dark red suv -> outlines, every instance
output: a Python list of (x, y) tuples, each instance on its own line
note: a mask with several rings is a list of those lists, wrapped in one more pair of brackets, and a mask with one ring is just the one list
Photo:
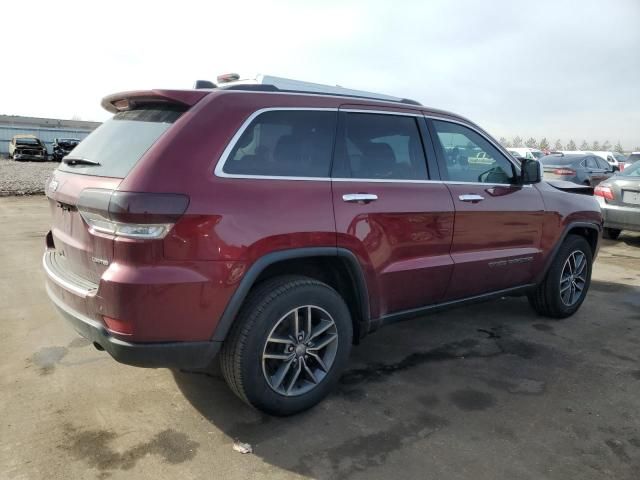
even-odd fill
[(272, 414), (292, 414), (316, 404), (330, 391), (347, 363), (351, 345), (384, 324), (428, 313), (432, 309), (500, 295), (526, 294), (537, 313), (558, 318), (572, 315), (585, 299), (602, 226), (600, 210), (592, 196), (569, 192), (586, 188), (540, 181), (540, 166), (533, 161), (518, 162), (477, 125), (455, 114), (426, 108), (412, 101), (328, 87), (305, 91), (306, 83), (281, 85), (230, 83), (211, 89), (132, 91), (109, 96), (101, 104), (115, 114), (66, 156), (46, 189), (53, 219), (43, 260), (49, 297), (79, 333), (123, 363), (149, 367), (203, 368), (219, 361), (228, 384), (243, 401)]

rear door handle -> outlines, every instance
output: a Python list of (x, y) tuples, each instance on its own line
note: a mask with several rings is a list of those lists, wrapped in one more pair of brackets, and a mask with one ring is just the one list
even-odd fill
[(476, 194), (462, 194), (464, 195), (459, 195), (459, 199), (464, 202), (467, 202), (476, 203), (481, 201), (484, 200), (484, 197), (480, 195)]
[(378, 196), (374, 194), (362, 193), (353, 193), (349, 194), (344, 194), (342, 197), (344, 202), (353, 203), (369, 203), (378, 199)]

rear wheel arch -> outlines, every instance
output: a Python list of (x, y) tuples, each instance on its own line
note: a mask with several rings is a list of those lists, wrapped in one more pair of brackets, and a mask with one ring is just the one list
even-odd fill
[(348, 250), (334, 247), (311, 247), (273, 252), (258, 259), (247, 271), (226, 307), (214, 333), (212, 341), (224, 341), (249, 293), (258, 285), (274, 277), (289, 275), (299, 275), (314, 279), (327, 284), (340, 293), (349, 308), (353, 324), (353, 339), (356, 344), (369, 330), (370, 316), (368, 291), (363, 271), (355, 255)]

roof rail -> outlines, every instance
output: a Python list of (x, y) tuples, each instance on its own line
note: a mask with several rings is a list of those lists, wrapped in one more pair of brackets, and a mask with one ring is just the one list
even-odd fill
[(332, 86), (301, 81), (279, 77), (263, 75), (259, 75), (251, 79), (242, 79), (234, 80), (218, 84), (217, 88), (228, 90), (263, 91), (294, 93), (320, 94), (343, 97), (350, 97), (384, 101), (418, 106), (422, 106), (419, 102), (410, 99), (395, 97), (389, 95), (357, 90), (349, 89), (338, 86)]

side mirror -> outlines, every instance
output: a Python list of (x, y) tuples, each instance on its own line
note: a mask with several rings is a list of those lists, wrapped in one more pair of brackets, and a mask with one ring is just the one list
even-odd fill
[(520, 180), (522, 184), (532, 184), (541, 182), (543, 175), (542, 164), (536, 160), (528, 159), (522, 159), (521, 164), (521, 175)]

